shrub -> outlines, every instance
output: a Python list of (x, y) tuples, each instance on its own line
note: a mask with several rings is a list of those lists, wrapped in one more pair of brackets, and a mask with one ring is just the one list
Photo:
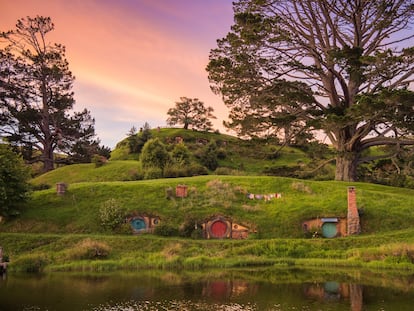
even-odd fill
[(228, 175), (237, 176), (242, 175), (240, 171), (225, 167), (220, 167), (216, 169), (214, 173), (216, 175)]
[(144, 179), (144, 175), (141, 169), (132, 169), (128, 171), (128, 173), (130, 180), (140, 180)]
[(221, 160), (223, 160), (227, 157), (227, 153), (225, 149), (223, 148), (218, 148), (217, 151), (217, 158)]
[(184, 143), (180, 143), (176, 145), (175, 145), (172, 151), (172, 158), (175, 163), (182, 164), (189, 164), (190, 162), (190, 152), (186, 145)]
[(167, 178), (185, 177), (188, 176), (188, 170), (186, 166), (178, 164), (168, 164), (164, 169), (163, 176)]
[(93, 155), (93, 156), (91, 160), (92, 163), (94, 163), (96, 168), (103, 166), (105, 163), (106, 165), (107, 159), (105, 157), (97, 154)]
[(0, 216), (13, 216), (19, 214), (19, 209), (23, 202), (27, 200), (30, 186), (27, 181), (30, 178), (28, 169), (23, 162), (24, 161), (6, 145), (0, 143)]
[(212, 141), (213, 142), (208, 143), (204, 149), (201, 155), (201, 161), (204, 166), (213, 171), (218, 167), (217, 147), (216, 143)]
[(142, 150), (140, 158), (143, 168), (157, 167), (162, 170), (170, 160), (170, 156), (167, 150), (165, 145), (157, 138), (151, 139), (146, 142)]
[(125, 216), (125, 211), (115, 199), (109, 199), (108, 201), (104, 202), (101, 206), (99, 211), (100, 219), (102, 226), (103, 226), (108, 229), (114, 229), (118, 226), (124, 222)]
[(36, 254), (30, 254), (22, 256), (13, 262), (13, 265), (17, 271), (31, 273), (37, 273), (42, 272), (47, 265), (48, 261), (46, 257)]
[(42, 183), (38, 185), (32, 185), (31, 188), (34, 192), (35, 191), (46, 190), (51, 188), (51, 186), (47, 184), (43, 183)]
[(88, 238), (75, 245), (75, 247), (69, 250), (67, 256), (68, 254), (69, 259), (89, 260), (98, 259), (102, 259), (107, 258), (110, 252), (110, 247), (106, 243), (98, 241), (93, 240)]
[(174, 236), (178, 236), (179, 235), (179, 231), (177, 228), (170, 224), (164, 223), (162, 223), (157, 226), (156, 226), (154, 230), (154, 234), (161, 236), (168, 237)]
[(208, 175), (208, 171), (207, 168), (199, 164), (193, 163), (194, 164), (190, 164), (187, 169), (188, 171), (188, 176), (189, 176)]
[(146, 168), (145, 168), (143, 173), (144, 177), (145, 180), (154, 179), (158, 179), (163, 177), (163, 172), (161, 168), (157, 167), (148, 167)]

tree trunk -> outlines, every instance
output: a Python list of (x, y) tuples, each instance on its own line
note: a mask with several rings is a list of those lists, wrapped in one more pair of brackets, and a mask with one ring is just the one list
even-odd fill
[(358, 154), (355, 152), (348, 152), (346, 153), (338, 154), (336, 158), (336, 167), (335, 180), (342, 181), (356, 181), (357, 179), (357, 168)]
[(47, 172), (53, 170), (54, 168), (54, 159), (53, 148), (52, 150), (51, 146), (44, 146), (43, 155), (43, 172)]

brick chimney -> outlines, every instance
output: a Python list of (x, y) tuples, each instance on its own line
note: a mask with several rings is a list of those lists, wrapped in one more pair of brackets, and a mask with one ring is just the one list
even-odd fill
[(355, 187), (348, 187), (348, 203), (347, 224), (347, 231), (348, 235), (352, 235), (359, 234), (361, 230), (360, 225), (360, 221), (356, 200), (356, 192)]

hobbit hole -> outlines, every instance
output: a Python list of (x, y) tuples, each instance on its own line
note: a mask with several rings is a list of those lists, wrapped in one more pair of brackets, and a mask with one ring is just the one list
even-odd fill
[(204, 222), (202, 225), (204, 237), (208, 239), (225, 239), (229, 238), (234, 239), (246, 239), (251, 231), (248, 227), (236, 223), (232, 223), (232, 221), (224, 217), (220, 216), (215, 216)]
[(131, 227), (134, 234), (147, 233), (152, 233), (157, 225), (158, 225), (160, 221), (159, 217), (155, 217), (143, 215), (137, 215), (137, 216), (130, 217), (128, 221)]

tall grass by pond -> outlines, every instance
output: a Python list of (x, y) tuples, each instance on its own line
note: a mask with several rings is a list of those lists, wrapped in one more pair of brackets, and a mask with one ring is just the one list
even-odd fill
[(194, 270), (206, 268), (220, 268), (274, 266), (367, 267), (375, 269), (395, 269), (414, 270), (414, 229), (388, 234), (336, 239), (274, 239), (237, 241), (233, 240), (198, 240), (156, 237), (148, 235), (136, 236), (82, 235), (68, 235), (0, 233), (0, 240), (10, 259), (10, 270), (30, 272), (47, 271), (102, 271), (156, 269), (177, 269)]

